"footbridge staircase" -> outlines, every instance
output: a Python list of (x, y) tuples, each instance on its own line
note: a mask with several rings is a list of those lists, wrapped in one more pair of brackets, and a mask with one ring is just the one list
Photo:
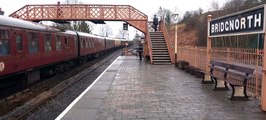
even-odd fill
[(172, 64), (174, 63), (174, 59), (173, 46), (171, 42), (170, 41), (166, 26), (165, 25), (165, 24), (162, 20), (159, 25), (158, 31), (154, 31), (153, 27), (152, 26), (152, 22), (148, 22), (149, 30), (149, 36), (150, 38), (148, 39), (150, 44), (149, 45), (150, 55), (151, 63), (154, 64)]

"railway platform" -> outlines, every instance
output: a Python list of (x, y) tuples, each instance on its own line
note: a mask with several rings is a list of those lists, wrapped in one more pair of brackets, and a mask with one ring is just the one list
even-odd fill
[(60, 120), (266, 120), (266, 113), (261, 111), (259, 105), (259, 101), (253, 98), (249, 101), (230, 101), (229, 98), (231, 91), (212, 91), (213, 85), (201, 84), (201, 78), (197, 78), (178, 69), (171, 65), (152, 65), (143, 60), (141, 61), (135, 56), (120, 56), (96, 79), (94, 83), (89, 86), (86, 90), (67, 107), (56, 119)]

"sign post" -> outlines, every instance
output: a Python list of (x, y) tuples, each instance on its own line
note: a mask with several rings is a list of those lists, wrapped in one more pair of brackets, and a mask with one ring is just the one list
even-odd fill
[[(206, 71), (210, 71), (210, 66), (209, 65), (211, 58), (211, 44), (212, 40), (211, 42), (212, 38), (210, 36), (209, 32), (208, 32), (207, 36), (207, 50), (206, 48), (207, 55), (205, 69)], [(205, 83), (209, 83), (207, 82), (212, 83), (212, 81), (210, 75), (205, 75), (204, 78), (205, 79), (201, 82)], [(208, 31), (209, 31), (210, 31), (210, 22), (212, 19), (212, 15), (208, 15), (207, 17), (208, 23)]]

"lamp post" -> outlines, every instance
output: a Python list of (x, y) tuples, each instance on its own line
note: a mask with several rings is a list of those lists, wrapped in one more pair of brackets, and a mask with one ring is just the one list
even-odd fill
[(163, 19), (163, 14), (162, 16), (163, 12), (161, 5), (159, 8), (159, 13), (160, 21), (164, 20)]
[(177, 37), (177, 26), (178, 18), (179, 14), (177, 12), (177, 8), (173, 14), (172, 13), (174, 24), (175, 22), (175, 54), (174, 52), (175, 56), (175, 60), (174, 58), (175, 61), (174, 61), (176, 68), (177, 66), (177, 53), (178, 49), (177, 46), (178, 48)]

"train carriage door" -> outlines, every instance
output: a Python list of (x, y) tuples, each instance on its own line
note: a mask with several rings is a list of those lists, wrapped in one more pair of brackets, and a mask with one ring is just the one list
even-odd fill
[(14, 30), (13, 36), (14, 35), (15, 46), (16, 50), (15, 48), (17, 56), (21, 56), (21, 57), (25, 55), (25, 49), (24, 51), (26, 44), (25, 40), (24, 42), (23, 39), (23, 31), (19, 30)]

